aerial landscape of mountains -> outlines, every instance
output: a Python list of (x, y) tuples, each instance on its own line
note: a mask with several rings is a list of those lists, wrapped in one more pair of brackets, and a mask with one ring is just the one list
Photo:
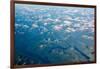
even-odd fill
[(90, 62), (94, 61), (95, 57), (94, 56), (94, 35), (95, 37), (94, 30), (94, 8), (75, 7), (55, 6), (46, 5), (22, 4), (15, 4), (15, 25), (14, 23), (15, 30), (14, 34), (15, 38), (15, 53), (14, 62), (16, 65), (20, 65), (39, 64), (63, 64), (83, 62)]

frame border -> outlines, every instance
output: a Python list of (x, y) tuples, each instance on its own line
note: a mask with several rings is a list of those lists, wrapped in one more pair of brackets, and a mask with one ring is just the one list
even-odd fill
[[(96, 10), (96, 6), (94, 5), (87, 5), (73, 4), (59, 3), (46, 2), (42, 2), (28, 1), (18, 1), (14, 0), (16, 1), (10, 1), (10, 68), (12, 69), (17, 68), (21, 68), (34, 67), (38, 67), (51, 66), (55, 66), (66, 65), (70, 65), (85, 64), (89, 64), (96, 63), (96, 14), (97, 16), (96, 12), (97, 14)], [(43, 5), (58, 6), (62, 6), (77, 7), (81, 7), (90, 8), (94, 8), (94, 16), (95, 14), (94, 19), (94, 41), (95, 39), (94, 44), (94, 50), (95, 48), (94, 54), (94, 58), (95, 58), (93, 62), (81, 62), (77, 63), (76, 61), (76, 63), (62, 64), (38, 64), (34, 65), (36, 64), (32, 65), (15, 65), (14, 62), (14, 25), (15, 19), (14, 21), (15, 11), (15, 3), (22, 4), (30, 4)]]

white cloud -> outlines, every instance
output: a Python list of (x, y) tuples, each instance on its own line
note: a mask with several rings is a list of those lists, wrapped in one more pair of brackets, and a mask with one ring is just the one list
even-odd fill
[(65, 16), (64, 18), (69, 20), (73, 20), (71, 16)]
[(70, 26), (71, 24), (72, 26), (72, 22), (68, 21), (64, 21), (64, 25)]
[(33, 23), (32, 26), (32, 28), (37, 28), (38, 26), (38, 25)]
[(15, 23), (15, 27), (21, 27), (21, 24), (19, 24)]
[(29, 28), (29, 26), (27, 25), (23, 25), (24, 28)]
[(51, 17), (51, 14), (47, 14), (48, 17)]
[(79, 18), (81, 17), (77, 17), (72, 20), (79, 21), (83, 21)]
[(64, 30), (69, 33), (71, 32), (71, 31), (67, 29), (68, 30)]
[(38, 46), (41, 48), (42, 48), (45, 46), (43, 45)]
[(72, 31), (73, 32), (77, 31), (73, 28), (69, 28), (71, 27), (67, 28), (67, 29)]
[(68, 27), (65, 31), (68, 32), (74, 32), (77, 31), (73, 28)]
[(80, 10), (75, 10), (75, 8), (72, 12), (76, 13), (77, 12)]
[(77, 23), (72, 26), (76, 27), (80, 27), (80, 25), (81, 24)]
[(48, 18), (44, 20), (46, 21), (44, 22), (54, 21), (54, 20), (50, 18)]
[(89, 39), (93, 40), (95, 38), (93, 36), (83, 35), (82, 38)]
[(58, 19), (53, 20), (56, 22), (60, 22), (60, 20)]
[(54, 30), (59, 31), (64, 27), (60, 25), (55, 25), (54, 28)]
[(27, 25), (19, 24), (15, 24), (15, 27), (27, 28), (29, 28), (29, 26)]
[(48, 23), (44, 23), (44, 26), (48, 25)]

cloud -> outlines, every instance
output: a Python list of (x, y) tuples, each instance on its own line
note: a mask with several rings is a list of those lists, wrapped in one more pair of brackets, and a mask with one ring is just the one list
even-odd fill
[(70, 26), (71, 24), (72, 26), (72, 22), (68, 21), (64, 21), (64, 25)]
[(64, 27), (60, 25), (55, 25), (54, 28), (54, 30), (59, 31)]
[(38, 25), (33, 23), (32, 26), (32, 28), (37, 28), (38, 26)]
[(48, 25), (48, 23), (44, 23), (44, 26)]
[(45, 47), (47, 46), (42, 44), (39, 46), (41, 49)]
[(49, 18), (48, 18), (44, 20), (46, 21), (45, 22), (55, 21), (53, 19)]
[(68, 32), (74, 32), (77, 31), (73, 28), (68, 27), (65, 31)]
[(15, 23), (15, 27), (21, 27), (21, 24), (19, 24)]
[(27, 25), (23, 25), (24, 28), (29, 28), (29, 26)]
[(64, 19), (73, 20), (71, 16), (65, 16)]
[(77, 23), (72, 26), (74, 27), (78, 27), (82, 26), (78, 23)]
[(53, 20), (56, 22), (60, 22), (60, 20), (58, 19)]
[(25, 24), (24, 25), (22, 24), (17, 24), (16, 22), (15, 26), (16, 28), (20, 27), (21, 28), (25, 28), (25, 29), (29, 28), (29, 26)]
[(93, 40), (95, 38), (93, 36), (83, 35), (82, 38), (89, 39)]

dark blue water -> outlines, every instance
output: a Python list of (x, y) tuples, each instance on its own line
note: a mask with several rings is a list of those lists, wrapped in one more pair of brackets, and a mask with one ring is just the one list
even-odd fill
[(83, 62), (87, 62), (94, 61), (94, 53), (93, 55), (94, 49), (94, 23), (94, 9), (92, 8), (82, 8), (68, 7), (50, 6), (35, 5), (19, 4), (15, 4), (15, 64), (18, 65), (38, 64), (57, 64), (68, 63)]

